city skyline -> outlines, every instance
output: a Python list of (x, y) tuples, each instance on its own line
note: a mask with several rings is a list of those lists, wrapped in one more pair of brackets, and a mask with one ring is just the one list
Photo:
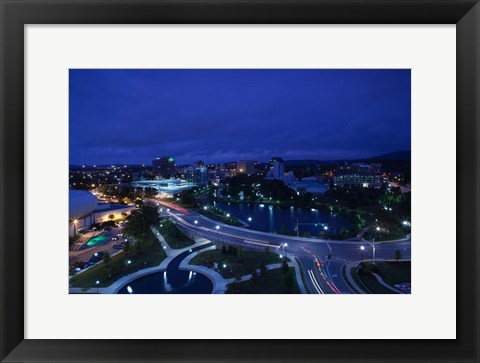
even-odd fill
[[(390, 153), (379, 155), (373, 155), (369, 157), (360, 158), (356, 159), (338, 159), (322, 160), (314, 158), (315, 159), (287, 159), (279, 155), (273, 155), (268, 159), (247, 159), (231, 160), (213, 161), (196, 159), (191, 162), (182, 163), (178, 163), (174, 155), (166, 154), (159, 157), (152, 158), (143, 163), (127, 163), (127, 164), (120, 162), (114, 163), (96, 164), (90, 163), (70, 164), (69, 167), (75, 167), (86, 166), (90, 167), (94, 166), (99, 167), (108, 167), (113, 165), (118, 166), (139, 166), (152, 167), (152, 161), (156, 159), (160, 159), (162, 157), (170, 156), (174, 158), (175, 164), (178, 166), (187, 165), (191, 165), (198, 161), (203, 161), (206, 165), (211, 164), (226, 164), (234, 162), (243, 161), (249, 161), (261, 163), (268, 163), (274, 157), (278, 157), (283, 158), (285, 162), (308, 161), (330, 162), (343, 161), (361, 162), (365, 160), (372, 160), (380, 156), (399, 153), (407, 152), (411, 152), (411, 150), (402, 150), (400, 151), (393, 151)], [(401, 157), (399, 160), (403, 160)]]
[(70, 165), (149, 164), (157, 157), (173, 155), (178, 165), (191, 163), (197, 160), (213, 163), (243, 160), (267, 161), (273, 156), (280, 156), (287, 160), (321, 160), (364, 159), (393, 152), (410, 150), (410, 70), (70, 70)]

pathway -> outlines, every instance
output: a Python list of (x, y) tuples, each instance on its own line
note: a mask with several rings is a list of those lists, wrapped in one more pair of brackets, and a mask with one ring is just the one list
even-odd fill
[(165, 270), (170, 262), (178, 255), (193, 248), (201, 246), (210, 243), (210, 240), (203, 238), (199, 238), (195, 240), (195, 244), (181, 249), (172, 249), (158, 231), (155, 227), (151, 227), (152, 231), (157, 238), (168, 256), (157, 266), (143, 269), (140, 270), (122, 277), (107, 287), (101, 288), (92, 287), (89, 291), (82, 288), (69, 288), (69, 293), (93, 293), (108, 294), (116, 294), (123, 286), (132, 281), (146, 275)]

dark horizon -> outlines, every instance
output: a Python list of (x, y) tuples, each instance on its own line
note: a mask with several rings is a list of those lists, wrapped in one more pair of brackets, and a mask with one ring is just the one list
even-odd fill
[(150, 165), (154, 158), (170, 155), (174, 157), (178, 166), (200, 160), (210, 163), (244, 160), (266, 161), (277, 155), (287, 160), (359, 160), (411, 149), (410, 101), (410, 70), (314, 70), (310, 69), (268, 70), (171, 70), (70, 70), (70, 145), (69, 165)]
[[(393, 151), (385, 154), (379, 155), (373, 155), (370, 157), (361, 158), (357, 159), (350, 159), (346, 158), (340, 159), (328, 159), (330, 160), (316, 158), (312, 159), (287, 159), (279, 155), (272, 155), (272, 157), (281, 157), (286, 162), (297, 162), (312, 161), (330, 163), (328, 162), (347, 161), (358, 162), (372, 160), (377, 159), (382, 156), (391, 154), (402, 153), (411, 153), (411, 150), (403, 150), (399, 151)], [(125, 165), (130, 166), (139, 166), (143, 165), (148, 166), (152, 166), (152, 161), (156, 158), (152, 158), (152, 159), (146, 162), (134, 163), (125, 163), (121, 162), (113, 163), (105, 163), (99, 164), (91, 163), (69, 164), (69, 166), (81, 167), (82, 165), (89, 166), (107, 167), (112, 165), (119, 166)], [(216, 161), (210, 161), (201, 159), (196, 159), (191, 163), (196, 161), (201, 160), (207, 164), (217, 164), (233, 162), (237, 162), (245, 159), (234, 160)], [(158, 157), (167, 156), (171, 156), (175, 159), (175, 165), (187, 165), (192, 164), (190, 163), (178, 163), (175, 158), (175, 155), (163, 155)], [(270, 159), (266, 160), (256, 159), (246, 159), (249, 161), (253, 161), (263, 163), (268, 163)], [(402, 158), (394, 159), (392, 160), (407, 160)]]

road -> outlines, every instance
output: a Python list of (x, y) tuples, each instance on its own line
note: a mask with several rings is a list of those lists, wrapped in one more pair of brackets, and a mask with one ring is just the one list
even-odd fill
[[(263, 249), (268, 248), (290, 258), (297, 258), (301, 264), (306, 282), (311, 293), (328, 294), (352, 293), (342, 275), (342, 267), (345, 262), (367, 259), (371, 260), (373, 256), (373, 247), (367, 242), (359, 240), (337, 241), (312, 238), (305, 238), (274, 234), (251, 230), (245, 228), (226, 225), (206, 218), (190, 210), (176, 209), (174, 205), (170, 204), (167, 209), (164, 205), (159, 207), (160, 214), (171, 217), (180, 227), (188, 229), (197, 235), (211, 240), (247, 248)], [(403, 259), (411, 257), (411, 242), (409, 238), (408, 240), (381, 242), (375, 242), (375, 259), (394, 259), (395, 251), (400, 250)], [(365, 250), (360, 250), (362, 245)]]

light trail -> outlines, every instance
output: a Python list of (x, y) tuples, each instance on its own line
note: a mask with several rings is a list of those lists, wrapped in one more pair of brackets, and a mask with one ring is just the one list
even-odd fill
[(321, 288), (319, 284), (316, 279), (312, 270), (308, 270), (308, 273), (311, 280), (315, 288), (319, 294), (325, 294)]
[(318, 268), (321, 276), (332, 291), (337, 294), (342, 294), (341, 290), (338, 289), (332, 279), (328, 276), (328, 272), (326, 273), (325, 274), (322, 268), (325, 264), (319, 259), (317, 255), (308, 249), (304, 247), (301, 247), (312, 256), (313, 256), (315, 264)]

